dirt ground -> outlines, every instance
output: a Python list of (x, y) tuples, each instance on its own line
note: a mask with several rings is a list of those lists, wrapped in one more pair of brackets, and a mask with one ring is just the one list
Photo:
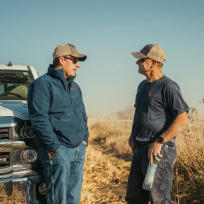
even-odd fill
[(130, 164), (130, 158), (122, 158), (113, 151), (115, 150), (105, 148), (101, 145), (91, 142), (90, 142), (87, 148), (86, 157), (83, 186), (81, 204), (92, 204), (96, 203), (105, 204), (111, 203), (115, 204), (126, 203), (125, 200), (126, 187), (127, 183), (128, 175)]

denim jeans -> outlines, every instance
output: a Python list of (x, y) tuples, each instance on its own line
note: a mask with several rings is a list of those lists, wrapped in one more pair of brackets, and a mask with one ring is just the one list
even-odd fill
[(163, 156), (157, 167), (153, 184), (151, 191), (145, 190), (142, 187), (143, 183), (147, 170), (149, 162), (148, 157), (148, 153), (149, 145), (137, 146), (133, 147), (133, 153), (131, 167), (128, 180), (127, 191), (126, 196), (126, 200), (128, 204), (148, 204), (149, 201), (151, 201), (151, 204), (172, 204), (170, 193), (172, 187), (173, 173), (173, 167), (175, 163), (176, 159), (176, 150), (174, 146), (170, 146), (166, 144), (162, 147), (161, 153)]
[(57, 155), (53, 159), (49, 159), (48, 152), (44, 147), (38, 148), (38, 154), (43, 167), (44, 175), (46, 183), (47, 192), (46, 196), (47, 204), (79, 204), (81, 192), (83, 175), (83, 168), (84, 164), (85, 156), (86, 145), (82, 142), (78, 147), (74, 148), (69, 148), (62, 145), (58, 151)]

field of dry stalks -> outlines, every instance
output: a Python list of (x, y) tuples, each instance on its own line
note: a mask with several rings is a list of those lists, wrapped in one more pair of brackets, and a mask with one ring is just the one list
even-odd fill
[[(124, 122), (112, 121), (101, 121), (89, 122), (90, 140), (87, 150), (85, 166), (85, 172), (83, 184), (81, 204), (93, 204), (97, 203), (102, 204), (106, 204), (110, 203), (115, 204), (125, 203), (125, 196), (127, 180), (130, 166), (131, 154), (131, 150), (128, 145), (127, 141), (130, 134), (132, 123), (125, 121)], [(176, 140), (177, 152), (178, 155), (176, 164), (174, 170), (174, 178), (172, 192), (172, 199), (174, 204), (204, 204), (204, 126), (203, 122), (197, 118), (197, 113), (194, 108), (190, 111), (194, 113), (190, 117), (190, 122), (183, 132), (178, 135)]]

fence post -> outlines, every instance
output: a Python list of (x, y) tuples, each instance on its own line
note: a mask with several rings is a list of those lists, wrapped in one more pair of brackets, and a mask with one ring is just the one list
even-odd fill
[(126, 116), (125, 127), (125, 131), (127, 127), (127, 118)]

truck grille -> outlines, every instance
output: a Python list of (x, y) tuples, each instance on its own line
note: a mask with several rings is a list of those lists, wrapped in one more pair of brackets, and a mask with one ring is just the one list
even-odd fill
[(9, 128), (0, 128), (0, 139), (8, 139), (9, 137)]
[(10, 166), (9, 165), (10, 161), (9, 163), (9, 157), (10, 159), (9, 153), (0, 153), (0, 167)]

